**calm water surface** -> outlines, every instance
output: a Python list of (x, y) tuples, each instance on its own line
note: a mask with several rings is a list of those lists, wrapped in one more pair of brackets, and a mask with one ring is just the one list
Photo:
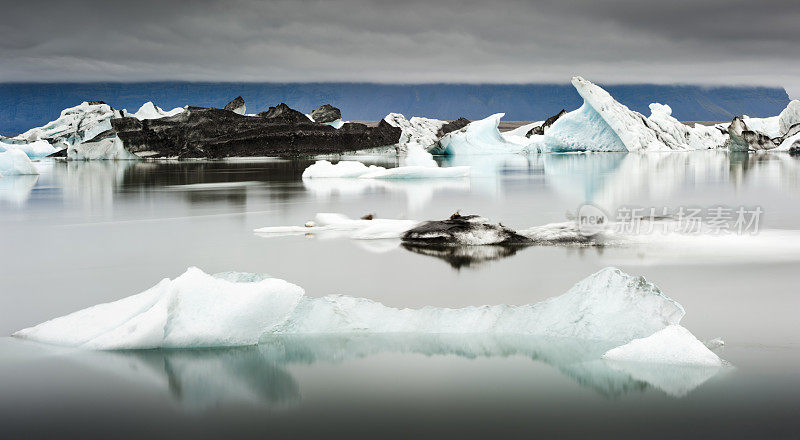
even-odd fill
[[(576, 282), (609, 264), (648, 278), (687, 308), (683, 324), (701, 339), (723, 337), (727, 345), (717, 353), (733, 365), (722, 369), (640, 368), (597, 361), (605, 347), (573, 341), (499, 337), (387, 336), (276, 338), (256, 347), (234, 349), (91, 353), (0, 338), (0, 433), (14, 438), (183, 436), (310, 437), (504, 436), (674, 438), (797, 438), (800, 430), (800, 325), (797, 321), (800, 241), (793, 241), (800, 222), (800, 160), (786, 155), (732, 155), (722, 152), (656, 154), (577, 154), (464, 158), (442, 164), (474, 166), (471, 179), (409, 182), (302, 181), (300, 175), (311, 160), (38, 163), (42, 175), (0, 178), (0, 334), (4, 335), (78, 309), (135, 294), (194, 265), (209, 273), (237, 271), (267, 273), (302, 286), (310, 297), (336, 293), (369, 298), (397, 307), (532, 303), (564, 292)], [(339, 212), (355, 217), (371, 212), (383, 218), (441, 219), (456, 211), (480, 214), (518, 229), (561, 220), (588, 201), (612, 213), (620, 206), (760, 206), (763, 211), (754, 247), (709, 248), (704, 242), (657, 252), (643, 247), (592, 249), (533, 247), (490, 261), (456, 261), (410, 252), (391, 240), (363, 241), (321, 236), (260, 237), (251, 232), (257, 227), (302, 224), (319, 212)], [(787, 234), (780, 246), (762, 238), (772, 233)], [(364, 160), (391, 166), (394, 160), (371, 158)]]

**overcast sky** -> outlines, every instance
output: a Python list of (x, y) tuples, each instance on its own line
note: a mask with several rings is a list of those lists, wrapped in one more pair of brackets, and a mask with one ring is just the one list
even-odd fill
[(392, 0), (331, 0), (309, 1), (204, 0), (182, 1), (156, 0), (76, 0), (72, 1), (0, 0), (0, 81), (128, 81), (151, 80), (268, 81), (465, 82), (567, 82), (574, 74), (601, 83), (755, 84), (784, 86), (794, 98), (800, 96), (800, 0), (620, 0), (550, 0), (540, 1), (486, 0), (479, 2)]

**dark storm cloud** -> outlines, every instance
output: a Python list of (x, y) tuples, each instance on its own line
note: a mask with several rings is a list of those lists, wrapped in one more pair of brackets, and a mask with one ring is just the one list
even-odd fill
[(441, 82), (564, 82), (575, 73), (603, 82), (637, 82), (783, 85), (796, 95), (800, 92), (800, 2), (793, 0), (634, 1), (571, 0), (462, 2), (458, 1), (311, 0), (304, 1), (198, 0), (189, 2), (88, 0), (43, 2), (27, 1), (4, 2), (0, 22), (0, 74), (4, 81), (189, 79), (194, 80)]

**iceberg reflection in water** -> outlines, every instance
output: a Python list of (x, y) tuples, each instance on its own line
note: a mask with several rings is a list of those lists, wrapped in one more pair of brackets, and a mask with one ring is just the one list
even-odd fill
[(676, 398), (683, 397), (720, 372), (719, 368), (623, 363), (601, 360), (600, 356), (615, 344), (572, 339), (550, 338), (503, 335), (447, 335), (404, 334), (400, 335), (338, 335), (270, 336), (262, 340), (259, 345), (226, 349), (154, 350), (104, 352), (71, 351), (67, 356), (77, 362), (123, 378), (168, 392), (184, 408), (191, 411), (200, 411), (228, 404), (246, 404), (282, 408), (299, 405), (302, 400), (302, 384), (289, 372), (295, 367), (303, 366), (310, 367), (340, 364), (383, 354), (418, 355), (429, 357), (453, 356), (464, 359), (501, 359), (515, 357), (527, 358), (552, 366), (583, 388), (609, 399), (617, 399), (626, 395), (654, 390)]
[(0, 203), (12, 205), (16, 206), (23, 205), (29, 198), (32, 190), (36, 184), (39, 177), (38, 175), (13, 175), (0, 177)]

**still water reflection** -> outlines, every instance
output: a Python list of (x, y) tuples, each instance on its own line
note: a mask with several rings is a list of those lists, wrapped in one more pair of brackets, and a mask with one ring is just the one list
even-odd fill
[[(532, 303), (565, 292), (573, 283), (609, 264), (649, 278), (688, 309), (683, 324), (703, 340), (722, 335), (727, 344), (721, 356), (736, 366), (717, 371), (613, 364), (598, 359), (603, 347), (564, 341), (503, 337), (389, 336), (275, 338), (255, 347), (223, 350), (84, 353), (5, 340), (0, 343), (0, 423), (11, 437), (121, 437), (168, 432), (212, 438), (234, 430), (246, 437), (348, 435), (354, 437), (479, 435), (584, 437), (604, 434), (625, 437), (686, 437), (687, 430), (710, 437), (762, 436), (767, 425), (776, 438), (796, 431), (800, 397), (800, 325), (797, 320), (800, 247), (796, 243), (800, 218), (800, 159), (783, 154), (735, 154), (707, 151), (665, 154), (567, 154), (454, 158), (441, 163), (474, 167), (470, 179), (400, 182), (357, 180), (302, 181), (301, 174), (311, 160), (144, 162), (39, 162), (40, 175), (0, 178), (0, 333), (5, 334), (84, 307), (137, 293), (194, 265), (211, 274), (231, 270), (270, 274), (302, 286), (310, 297), (341, 293), (402, 307)], [(517, 229), (560, 221), (587, 201), (612, 212), (619, 206), (762, 206), (765, 233), (717, 247), (705, 242), (683, 243), (670, 249), (533, 247), (522, 249), (470, 248), (422, 249), (399, 245), (398, 241), (296, 236), (265, 239), (252, 233), (256, 227), (303, 224), (318, 212), (341, 212), (355, 218), (370, 212), (384, 218), (443, 219), (455, 211), (480, 214)], [(395, 165), (393, 158), (359, 158), (378, 165)]]

